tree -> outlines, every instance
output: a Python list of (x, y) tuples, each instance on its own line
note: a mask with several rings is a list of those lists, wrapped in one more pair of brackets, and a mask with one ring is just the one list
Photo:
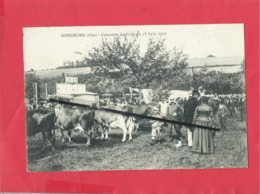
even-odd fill
[(224, 94), (240, 93), (244, 93), (245, 89), (245, 78), (243, 73), (242, 72), (232, 73), (225, 73), (213, 71), (209, 71), (205, 69), (201, 69), (200, 71), (196, 72), (197, 87), (198, 86), (203, 86), (203, 88), (207, 91), (212, 91), (213, 93)]
[(182, 50), (175, 48), (172, 50), (167, 50), (165, 44), (165, 40), (163, 39), (157, 41), (150, 39), (148, 43), (147, 48), (143, 55), (140, 54), (140, 46), (137, 42), (137, 38), (130, 39), (123, 37), (117, 37), (112, 41), (108, 41), (107, 39), (103, 39), (101, 45), (98, 47), (94, 47), (92, 51), (89, 53), (88, 62), (95, 76), (99, 76), (107, 91), (108, 89), (114, 90), (116, 85), (117, 91), (128, 90), (129, 87), (148, 88), (156, 89), (161, 85), (168, 86), (168, 83), (176, 79), (184, 74), (187, 66), (188, 65), (186, 61), (188, 56), (184, 54)]

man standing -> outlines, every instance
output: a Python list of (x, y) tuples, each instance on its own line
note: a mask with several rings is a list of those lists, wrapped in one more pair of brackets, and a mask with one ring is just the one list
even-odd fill
[[(170, 97), (169, 99), (169, 103), (167, 109), (167, 114), (166, 119), (179, 122), (181, 121), (182, 113), (182, 109), (180, 105), (176, 102), (174, 98)], [(179, 142), (174, 146), (179, 147), (182, 145), (181, 140), (182, 135), (180, 129), (181, 129), (181, 125), (176, 123), (175, 124), (171, 123), (168, 123), (168, 138), (170, 138), (166, 140), (170, 141), (173, 139), (175, 139)], [(175, 134), (172, 133), (175, 132)]]
[[(198, 100), (199, 96), (199, 94), (198, 90), (193, 90), (192, 95), (185, 104), (184, 107), (184, 122), (188, 124), (192, 124), (193, 119), (195, 110), (196, 108), (199, 104)], [(187, 131), (187, 135), (188, 145), (190, 147), (192, 147), (192, 127), (187, 125), (186, 127)]]
[(239, 99), (239, 105), (240, 113), (241, 121), (245, 121), (245, 110), (246, 112), (245, 98), (243, 97)]
[[(152, 143), (151, 141), (150, 145), (154, 145), (156, 143), (161, 140), (161, 127), (164, 123), (164, 122), (156, 120), (150, 120), (150, 121), (152, 128), (151, 135)], [(153, 107), (152, 112), (153, 110), (152, 115), (152, 117), (158, 118), (162, 118), (160, 114), (160, 111), (158, 107)]]
[(222, 131), (222, 132), (226, 132), (227, 118), (228, 115), (229, 117), (230, 113), (227, 107), (226, 107), (224, 99), (223, 98), (219, 104), (218, 108), (217, 115), (218, 116)]
[(228, 109), (230, 113), (231, 118), (233, 115), (233, 103), (231, 99), (232, 98), (226, 98), (226, 106)]

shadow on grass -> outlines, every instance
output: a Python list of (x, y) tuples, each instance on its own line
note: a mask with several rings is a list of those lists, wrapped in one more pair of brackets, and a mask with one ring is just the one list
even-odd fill
[[(189, 169), (222, 168), (247, 167), (247, 155), (246, 122), (241, 122), (235, 118), (228, 118), (227, 126), (227, 131), (224, 133), (217, 132), (213, 142), (216, 146), (215, 153), (207, 155), (192, 152), (190, 148), (186, 144), (186, 138), (182, 141), (184, 146), (177, 148), (174, 141), (163, 141), (152, 146), (150, 144), (151, 141), (150, 130), (139, 129), (139, 131), (133, 134), (133, 140), (122, 143), (122, 131), (118, 130), (118, 134), (113, 134), (112, 131), (107, 140), (100, 140), (100, 137), (91, 140), (91, 146), (86, 148), (87, 138), (81, 134), (72, 133), (72, 143), (61, 144), (61, 140), (57, 139), (56, 150), (57, 154), (52, 154), (50, 145), (49, 143), (46, 151), (37, 155), (41, 149), (41, 136), (31, 139), (27, 144), (32, 146), (27, 150), (29, 159), (28, 166), (31, 171), (57, 171), (80, 170), (99, 170), (148, 169)], [(167, 125), (162, 127), (162, 135), (167, 137)], [(185, 127), (180, 130), (186, 135)]]

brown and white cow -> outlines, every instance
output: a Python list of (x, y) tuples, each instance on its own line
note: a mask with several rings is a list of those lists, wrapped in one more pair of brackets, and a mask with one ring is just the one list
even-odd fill
[(26, 123), (27, 137), (30, 137), (35, 135), (39, 133), (42, 133), (43, 140), (44, 144), (42, 149), (43, 151), (46, 147), (48, 143), (48, 141), (50, 141), (52, 148), (52, 150), (55, 150), (55, 133), (54, 135), (55, 122), (56, 118), (55, 113), (53, 110), (41, 109), (36, 109), (34, 110), (27, 110), (26, 113)]
[(75, 131), (79, 130), (81, 132), (85, 132), (87, 139), (87, 146), (89, 146), (91, 142), (90, 138), (89, 133), (92, 129), (94, 121), (94, 115), (92, 110), (82, 107), (71, 107), (61, 106), (63, 107), (56, 108), (55, 111), (57, 119), (56, 123), (60, 129), (61, 131), (61, 136), (63, 144), (64, 142), (64, 131), (67, 131), (68, 133), (69, 142), (71, 142), (71, 133), (73, 130)]

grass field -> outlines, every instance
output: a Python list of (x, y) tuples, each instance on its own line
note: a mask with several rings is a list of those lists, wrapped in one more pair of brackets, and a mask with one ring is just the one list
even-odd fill
[(74, 75), (83, 74), (89, 74), (91, 71), (92, 70), (88, 67), (79, 67), (81, 68), (76, 68), (60, 69), (44, 70), (36, 70), (36, 75), (40, 77), (41, 78), (51, 78), (55, 77), (62, 76), (63, 72), (65, 74), (76, 74)]
[[(72, 144), (67, 143), (62, 145), (58, 135), (57, 136), (57, 151), (51, 152), (50, 144), (44, 153), (39, 152), (42, 145), (41, 133), (27, 140), (28, 149), (27, 153), (28, 171), (70, 171), (121, 170), (130, 169), (134, 170), (145, 169), (179, 169), (202, 168), (245, 168), (248, 166), (247, 153), (247, 130), (245, 122), (239, 121), (239, 114), (228, 119), (228, 129), (226, 133), (217, 133), (214, 140), (215, 146), (215, 153), (209, 155), (192, 153), (187, 146), (176, 148), (173, 142), (164, 142), (152, 146), (149, 144), (150, 140), (150, 130), (146, 129), (140, 130), (134, 134), (134, 138), (131, 142), (121, 143), (122, 134), (118, 134), (110, 135), (109, 139), (103, 142), (97, 141), (93, 141), (93, 145), (87, 148), (85, 145), (86, 139), (78, 133), (73, 133), (72, 138)], [(186, 130), (182, 127), (182, 133), (186, 136)]]

